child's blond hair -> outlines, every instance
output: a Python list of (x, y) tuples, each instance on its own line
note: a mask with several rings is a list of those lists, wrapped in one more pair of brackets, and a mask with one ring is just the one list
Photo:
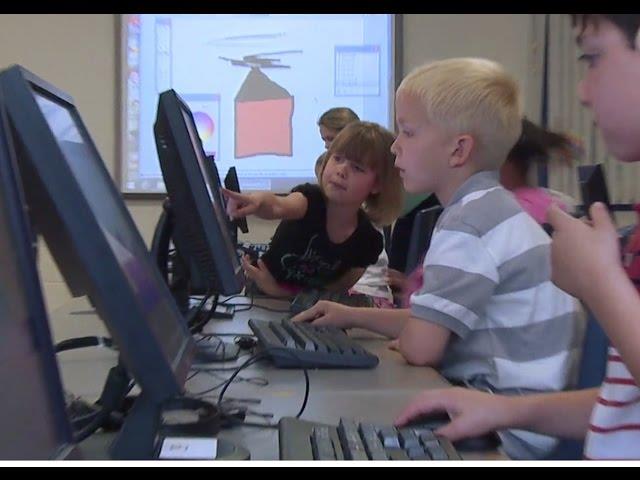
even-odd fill
[(394, 134), (378, 124), (370, 122), (355, 121), (349, 124), (338, 134), (329, 148), (321, 166), (319, 178), (322, 178), (327, 161), (332, 155), (337, 153), (352, 161), (372, 169), (376, 174), (380, 192), (369, 195), (363, 206), (365, 212), (372, 222), (380, 226), (390, 225), (400, 214), (403, 203), (402, 181), (398, 171), (395, 167), (395, 157), (390, 150), (391, 146), (395, 140)]
[(420, 99), (425, 109), (428, 120), (440, 125), (454, 134), (469, 134), (475, 139), (477, 164), (480, 169), (498, 169), (504, 161), (521, 134), (522, 106), (517, 82), (497, 63), (489, 60), (477, 58), (455, 58), (429, 63), (417, 68), (405, 77), (398, 88), (398, 92), (405, 92)]

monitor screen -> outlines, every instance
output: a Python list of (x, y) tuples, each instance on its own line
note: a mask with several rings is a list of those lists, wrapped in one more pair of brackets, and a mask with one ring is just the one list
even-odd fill
[(219, 188), (219, 180), (215, 166), (205, 153), (190, 110), (173, 89), (160, 94), (154, 130), (161, 168), (174, 215), (174, 243), (181, 257), (188, 263), (191, 281), (195, 283), (196, 290), (206, 289), (213, 293), (229, 295), (238, 293), (244, 287), (244, 278), (235, 243), (231, 235), (229, 222)]
[(0, 460), (60, 459), (68, 457), (72, 452), (72, 432), (66, 413), (62, 387), (54, 352), (32, 247), (33, 237), (24, 214), (25, 206), (16, 166), (8, 148), (3, 111), (0, 120), (0, 383), (2, 390), (0, 397), (0, 423), (4, 432), (0, 437)]
[[(0, 87), (5, 97), (30, 210), (37, 228), (43, 235), (58, 264), (62, 263), (55, 252), (74, 251), (72, 270), (77, 278), (82, 277), (84, 288), (117, 345), (127, 368), (143, 390), (156, 400), (161, 400), (180, 394), (191, 362), (193, 342), (172, 297), (152, 260), (136, 227), (70, 97), (17, 65), (0, 74)], [(55, 245), (63, 237), (68, 243)]]

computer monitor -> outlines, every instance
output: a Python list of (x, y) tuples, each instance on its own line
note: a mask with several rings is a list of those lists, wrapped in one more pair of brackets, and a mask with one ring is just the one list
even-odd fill
[(34, 238), (25, 216), (25, 204), (16, 166), (8, 145), (10, 141), (4, 113), (0, 107), (0, 383), (2, 390), (0, 397), (0, 423), (2, 430), (0, 437), (0, 460), (39, 460), (73, 458), (77, 453), (72, 444), (72, 430), (66, 412), (62, 386), (53, 348), (51, 335), (36, 267), (33, 245)]
[(442, 206), (435, 206), (420, 211), (415, 215), (409, 245), (407, 256), (407, 260), (405, 273), (408, 275), (419, 265), (430, 246), (432, 236), (438, 219), (443, 210)]
[[(127, 369), (143, 391), (123, 427), (120, 439), (130, 438), (127, 425), (136, 424), (140, 418), (156, 419), (158, 406), (168, 399), (181, 395), (194, 351), (194, 342), (179, 312), (99, 154), (71, 97), (19, 66), (13, 66), (0, 74), (0, 89), (3, 94), (32, 221), (46, 241), (65, 278), (72, 272), (75, 279), (82, 282), (83, 287), (114, 340)], [(146, 440), (138, 440), (129, 450), (135, 458), (151, 457)], [(150, 420), (142, 423), (146, 426), (154, 423)], [(60, 255), (65, 250), (73, 255)], [(124, 451), (116, 446), (114, 451)]]
[(244, 286), (245, 280), (234, 241), (230, 233), (229, 222), (219, 188), (219, 179), (212, 160), (206, 156), (190, 109), (173, 89), (160, 94), (154, 132), (162, 173), (173, 212), (174, 229), (173, 240), (177, 251), (187, 266), (191, 286), (196, 292), (203, 293), (207, 291), (218, 294), (230, 295), (239, 293)]
[(603, 202), (611, 212), (611, 206), (607, 187), (604, 175), (602, 163), (594, 165), (588, 165), (578, 166), (578, 177), (581, 193), (583, 203), (584, 213), (588, 215), (591, 205), (596, 202)]
[[(225, 177), (224, 184), (226, 189), (239, 193), (241, 193), (239, 182), (239, 179), (237, 173), (236, 168), (232, 166), (229, 169)], [(233, 221), (234, 228), (239, 229), (242, 233), (247, 234), (248, 232), (248, 227), (246, 217), (241, 217)], [(237, 230), (236, 235), (237, 237)]]

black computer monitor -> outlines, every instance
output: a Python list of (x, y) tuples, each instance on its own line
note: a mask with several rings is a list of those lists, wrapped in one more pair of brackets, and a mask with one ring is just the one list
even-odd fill
[(17, 169), (8, 144), (10, 140), (3, 110), (0, 107), (0, 383), (2, 390), (0, 397), (0, 423), (2, 430), (0, 437), (0, 460), (38, 460), (72, 458), (77, 454), (72, 445), (72, 430), (67, 416), (62, 388), (35, 262), (33, 247), (34, 238), (25, 216), (25, 204)]
[(432, 236), (438, 219), (443, 210), (442, 206), (435, 206), (420, 211), (415, 215), (408, 249), (405, 274), (410, 275), (416, 267), (420, 264), (430, 246)]
[[(239, 193), (241, 193), (239, 182), (239, 177), (238, 179), (236, 168), (232, 166), (229, 169), (225, 177), (224, 184), (226, 189)], [(241, 217), (233, 221), (234, 227), (239, 230), (246, 234), (248, 233), (248, 227), (246, 217)], [(237, 236), (237, 230), (236, 233)]]
[(596, 202), (603, 202), (611, 212), (611, 206), (602, 164), (588, 165), (578, 166), (578, 177), (581, 193), (583, 203), (584, 213), (588, 215), (591, 205)]
[(173, 239), (176, 249), (187, 266), (192, 287), (198, 293), (208, 292), (227, 295), (239, 293), (244, 286), (244, 277), (234, 241), (229, 231), (229, 222), (219, 189), (219, 180), (212, 161), (206, 156), (190, 109), (173, 89), (160, 94), (154, 131), (161, 169), (173, 212), (174, 230)]
[[(142, 390), (139, 400), (125, 423), (121, 438), (128, 438), (127, 425), (155, 410), (165, 400), (182, 394), (194, 349), (194, 342), (130, 215), (93, 142), (71, 97), (19, 66), (13, 66), (0, 74), (0, 88), (3, 94), (32, 221), (43, 235), (66, 279), (70, 272), (82, 285), (113, 338), (126, 367)], [(135, 453), (135, 445), (130, 449), (138, 458), (147, 456), (148, 451)]]

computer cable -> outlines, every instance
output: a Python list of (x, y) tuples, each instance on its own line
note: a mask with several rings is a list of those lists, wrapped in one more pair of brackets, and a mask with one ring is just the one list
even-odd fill
[[(218, 405), (222, 405), (225, 393), (237, 375), (243, 370), (251, 366), (259, 361), (267, 359), (270, 352), (277, 351), (282, 351), (285, 355), (289, 355), (299, 362), (300, 358), (295, 353), (283, 348), (271, 347), (264, 349), (252, 356), (239, 367), (236, 370), (227, 381), (220, 392), (218, 399)], [(308, 371), (306, 368), (302, 368), (305, 379), (305, 392), (303, 401), (300, 409), (295, 417), (300, 418), (306, 408), (310, 392), (310, 383)]]
[(115, 350), (117, 350), (112, 339), (108, 337), (92, 336), (73, 338), (64, 340), (55, 345), (55, 352), (60, 353), (66, 351), (97, 346), (104, 347)]
[[(196, 374), (189, 377), (188, 380), (193, 379), (198, 374), (206, 374), (219, 380), (222, 380), (222, 382), (201, 392), (189, 392), (190, 395), (200, 398), (221, 388), (229, 381), (229, 378), (222, 377), (216, 373), (223, 372), (234, 372), (236, 368), (231, 369), (221, 369), (217, 370), (213, 369), (199, 369), (194, 373)], [(238, 375), (232, 380), (239, 383), (243, 382), (261, 387), (268, 386), (269, 384), (268, 380), (263, 377), (243, 377)]]
[(79, 431), (75, 431), (73, 435), (74, 443), (78, 444), (90, 436), (105, 424), (110, 417), (112, 412), (116, 411), (132, 387), (132, 381), (125, 368), (119, 360), (119, 364), (111, 368), (102, 391), (100, 398), (96, 403), (101, 409), (96, 413), (95, 418)]
[(246, 295), (242, 294), (238, 294), (228, 297), (222, 301), (219, 302), (219, 305), (226, 305), (233, 299), (239, 298), (242, 297), (246, 297)]
[(198, 333), (211, 319), (215, 307), (211, 308), (203, 320), (197, 321), (198, 318), (205, 306), (207, 302), (211, 297), (212, 295), (210, 291), (207, 292), (197, 307), (193, 311), (189, 313), (187, 320), (187, 324), (191, 333)]
[[(250, 297), (250, 303), (240, 303), (228, 304), (226, 305), (236, 307), (236, 312), (242, 312), (251, 310), (253, 308), (257, 308), (276, 313), (281, 313), (285, 314), (290, 313), (290, 309), (277, 309), (261, 305), (255, 303), (254, 294), (255, 293), (251, 292)], [(239, 310), (238, 307), (246, 307)], [(277, 298), (276, 296), (272, 298)]]
[[(251, 366), (259, 361), (266, 359), (269, 352), (283, 350), (285, 354), (293, 357), (294, 359), (299, 360), (299, 358), (296, 354), (285, 349), (275, 348), (267, 348), (252, 356), (239, 367), (235, 368), (232, 375), (228, 379), (221, 383), (204, 391), (190, 394), (203, 397), (215, 390), (222, 388), (217, 402), (218, 406), (230, 423), (234, 425), (261, 428), (278, 428), (277, 425), (266, 423), (245, 422), (244, 418), (239, 419), (237, 413), (225, 412), (223, 406), (225, 403), (224, 395), (229, 386), (233, 383), (241, 371)], [(295, 418), (300, 418), (306, 408), (310, 392), (310, 382), (307, 368), (302, 368), (305, 378), (305, 392), (303, 401), (300, 409)], [(233, 369), (217, 369), (217, 371), (229, 371)], [(214, 370), (214, 369), (200, 369), (204, 372)], [(266, 416), (261, 413), (260, 416)]]

